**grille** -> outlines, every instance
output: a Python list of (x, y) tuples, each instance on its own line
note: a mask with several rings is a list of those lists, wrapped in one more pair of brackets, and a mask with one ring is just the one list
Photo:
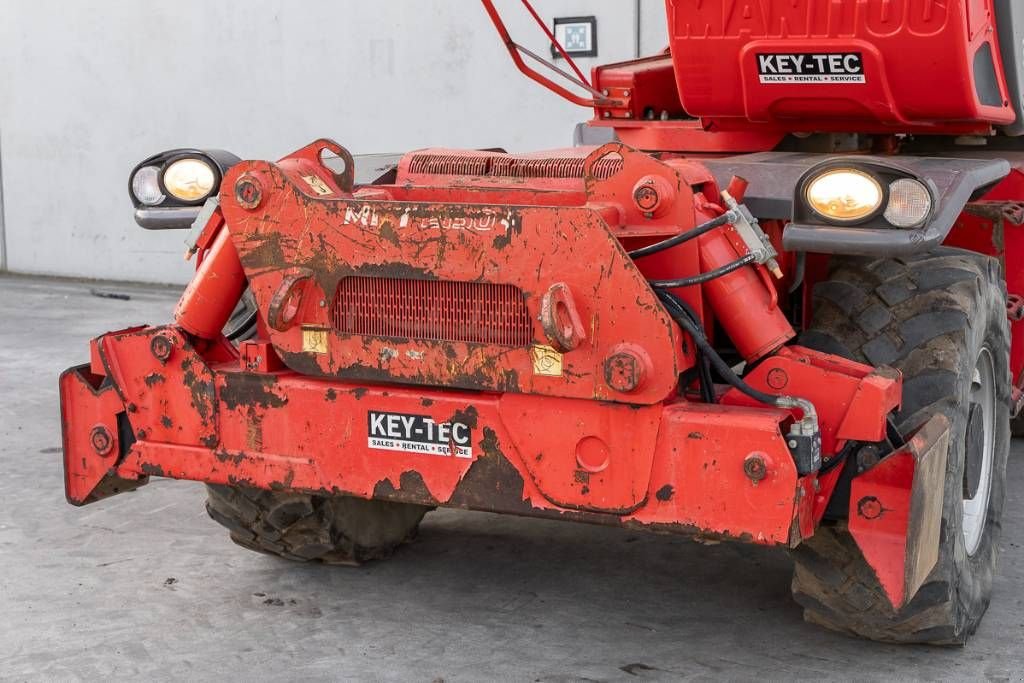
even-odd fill
[[(520, 178), (582, 178), (585, 159), (580, 157), (527, 158), (510, 155), (476, 156), (464, 156), (452, 154), (417, 154), (412, 159), (409, 167), (410, 173), (418, 173), (442, 175), (463, 175)], [(606, 157), (597, 161), (593, 167), (594, 176), (598, 179), (607, 179), (622, 169), (623, 162), (621, 157)]]
[(371, 277), (346, 277), (339, 283), (334, 309), (334, 325), (339, 332), (371, 336), (454, 342), (477, 343), (514, 347), (528, 346), (532, 340), (532, 323), (522, 292), (515, 286), (503, 284)]

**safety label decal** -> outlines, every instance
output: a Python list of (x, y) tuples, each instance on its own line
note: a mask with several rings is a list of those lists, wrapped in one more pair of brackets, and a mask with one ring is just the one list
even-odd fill
[(843, 84), (866, 83), (862, 54), (855, 52), (843, 53), (760, 53), (756, 55), (760, 83), (765, 84), (793, 83), (820, 84), (824, 83)]
[(429, 416), (388, 412), (368, 411), (368, 446), (372, 449), (420, 453), (463, 458), (473, 458), (472, 439), (472, 430), (469, 425), (459, 422), (437, 422)]

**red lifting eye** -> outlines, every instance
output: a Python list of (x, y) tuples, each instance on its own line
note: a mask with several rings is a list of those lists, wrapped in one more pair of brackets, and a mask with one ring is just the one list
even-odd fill
[(586, 335), (582, 322), (578, 313), (569, 287), (564, 283), (556, 283), (550, 287), (543, 297), (541, 305), (541, 322), (546, 335), (551, 343), (552, 347), (561, 352), (566, 352), (575, 349), (585, 339)]

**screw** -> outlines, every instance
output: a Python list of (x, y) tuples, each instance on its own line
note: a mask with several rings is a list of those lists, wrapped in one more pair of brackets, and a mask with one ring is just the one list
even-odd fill
[(788, 443), (789, 448), (794, 449), (798, 447), (798, 442), (795, 440), (790, 440)]

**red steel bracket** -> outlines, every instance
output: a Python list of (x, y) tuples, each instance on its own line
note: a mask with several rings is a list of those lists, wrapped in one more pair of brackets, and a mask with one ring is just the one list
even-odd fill
[(884, 458), (873, 468), (853, 479), (850, 493), (849, 530), (868, 563), (875, 572), (882, 587), (894, 608), (899, 609), (911, 600), (937, 562), (950, 424), (944, 415), (936, 414), (915, 433), (904, 447)]

